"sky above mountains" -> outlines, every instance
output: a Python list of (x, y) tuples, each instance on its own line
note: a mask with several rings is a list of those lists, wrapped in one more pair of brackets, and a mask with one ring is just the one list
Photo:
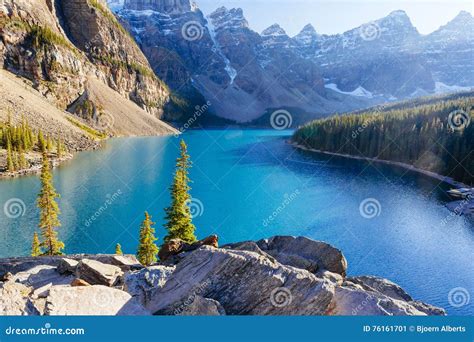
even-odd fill
[(365, 23), (385, 16), (395, 10), (404, 10), (420, 33), (425, 34), (431, 33), (452, 19), (462, 10), (474, 13), (474, 2), (459, 0), (418, 0), (404, 1), (382, 0), (351, 0), (337, 1), (325, 0), (197, 0), (198, 5), (206, 15), (214, 11), (217, 7), (224, 6), (228, 8), (238, 7), (242, 8), (251, 28), (259, 32), (277, 22), (291, 36), (296, 35), (306, 24), (311, 23), (320, 34), (332, 34), (344, 32)]

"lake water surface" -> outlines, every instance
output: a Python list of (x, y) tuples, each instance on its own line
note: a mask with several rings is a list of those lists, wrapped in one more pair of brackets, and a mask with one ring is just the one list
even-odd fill
[[(474, 224), (464, 217), (452, 217), (445, 206), (447, 187), (435, 180), (396, 168), (299, 151), (285, 143), (292, 132), (267, 130), (195, 130), (184, 134), (194, 165), (191, 172), (194, 218), (199, 238), (216, 233), (222, 243), (259, 239), (276, 235), (300, 235), (328, 242), (342, 250), (348, 260), (350, 275), (375, 275), (388, 278), (401, 285), (415, 298), (446, 308), (449, 314), (472, 315), (474, 311), (472, 304), (459, 306), (454, 294), (474, 294), (474, 270), (472, 266), (474, 242)], [(113, 253), (116, 243), (120, 243), (125, 253), (135, 253), (139, 226), (145, 210), (152, 214), (161, 243), (165, 232), (162, 227), (165, 207), (170, 203), (168, 188), (171, 182), (180, 139), (172, 137), (114, 138), (98, 151), (80, 153), (75, 159), (54, 171), (55, 186), (62, 196), (59, 202), (62, 210), (60, 236), (66, 243), (67, 253)], [(0, 204), (3, 208), (12, 199), (21, 200), (25, 205), (24, 215), (11, 219), (0, 210), (0, 257), (28, 255), (39, 214), (34, 202), (39, 189), (39, 179), (36, 175), (17, 179), (0, 181)]]

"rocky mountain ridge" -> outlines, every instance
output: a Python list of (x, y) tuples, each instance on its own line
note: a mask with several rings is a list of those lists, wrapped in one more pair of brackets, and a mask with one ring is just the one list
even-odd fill
[(474, 50), (474, 40), (470, 32), (474, 32), (474, 20), (468, 12), (462, 12), (449, 23), (430, 35), (420, 35), (404, 11), (394, 11), (387, 16), (341, 34), (333, 35), (318, 34), (312, 25), (306, 25), (298, 35), (291, 37), (276, 23), (259, 34), (251, 29), (241, 9), (220, 7), (206, 18), (194, 3), (183, 1), (176, 2), (144, 1), (110, 1), (120, 19), (136, 38), (155, 71), (178, 93), (183, 90), (195, 89), (212, 102), (214, 113), (231, 120), (243, 123), (255, 121), (265, 113), (284, 108), (292, 110), (294, 124), (303, 121), (312, 116), (303, 114), (324, 115), (364, 108), (379, 103), (441, 92), (464, 90), (474, 85), (474, 78), (471, 58)]
[(250, 241), (217, 247), (217, 237), (210, 237), (193, 246), (188, 246), (179, 240), (172, 240), (163, 247), (167, 253), (160, 253), (162, 261), (147, 268), (140, 265), (134, 256), (102, 255), (76, 255), (64, 257), (14, 258), (0, 260), (0, 315), (239, 315), (445, 315), (444, 310), (415, 300), (397, 285), (383, 278), (367, 276), (347, 277), (347, 262), (341, 251), (325, 243), (301, 237), (279, 236), (254, 242)]
[[(171, 133), (175, 132), (172, 128), (162, 123), (159, 119), (162, 115), (163, 108), (169, 99), (169, 91), (166, 85), (155, 76), (146, 58), (127, 31), (122, 27), (103, 0), (66, 0), (62, 1), (42, 0), (5, 0), (0, 8), (0, 61), (6, 70), (25, 79), (25, 86), (31, 85), (33, 89), (62, 111), (67, 110), (85, 124), (113, 135), (132, 135)], [(107, 103), (88, 94), (99, 93), (98, 86), (102, 95), (108, 98), (119, 94), (122, 98), (116, 103), (129, 108), (130, 112), (117, 114), (116, 108), (103, 107)], [(146, 117), (147, 124), (127, 130), (124, 120), (141, 121), (136, 117)], [(18, 119), (23, 113), (13, 113), (14, 119)], [(1, 114), (6, 117), (6, 107)]]

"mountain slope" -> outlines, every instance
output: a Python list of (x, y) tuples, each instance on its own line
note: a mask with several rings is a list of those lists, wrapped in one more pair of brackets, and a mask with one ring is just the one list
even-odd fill
[(449, 23), (431, 34), (424, 36), (419, 34), (404, 11), (394, 11), (387, 16), (341, 34), (333, 35), (313, 35), (303, 41), (300, 36), (307, 36), (308, 27), (294, 38), (298, 43), (298, 49), (303, 56), (321, 65), (321, 72), (328, 82), (341, 91), (350, 92), (360, 87), (375, 95), (381, 95), (389, 99), (401, 99), (430, 93), (456, 90), (474, 85), (473, 63), (474, 49), (474, 18), (467, 12), (462, 12)]
[[(96, 128), (112, 132), (118, 131), (122, 134), (137, 134), (164, 133), (161, 129), (154, 131), (152, 127), (143, 131), (121, 129), (117, 130), (112, 127), (104, 127), (102, 115), (111, 109), (100, 107), (90, 99), (86, 101), (94, 110), (71, 110), (73, 104), (87, 97), (89, 80), (93, 78), (101, 82), (113, 92), (120, 93), (125, 102), (131, 100), (152, 116), (161, 117), (164, 104), (170, 99), (167, 87), (155, 76), (146, 59), (132, 38), (116, 19), (103, 0), (65, 0), (58, 2), (47, 0), (6, 0), (0, 10), (0, 61), (7, 70), (32, 82), (33, 87), (60, 109), (68, 109)], [(124, 111), (124, 115), (133, 115)]]
[(303, 58), (284, 43), (292, 40), (284, 33), (280, 38), (269, 29), (261, 35), (250, 29), (241, 9), (219, 8), (206, 18), (200, 10), (185, 0), (174, 2), (164, 7), (161, 2), (144, 2), (126, 0), (117, 14), (137, 40), (156, 73), (161, 77), (178, 93), (192, 89), (196, 90), (212, 103), (211, 108), (216, 115), (241, 123), (249, 122), (259, 117), (269, 108), (290, 107), (297, 107), (307, 111), (317, 111), (321, 113), (328, 113), (366, 106), (374, 102), (367, 100), (360, 103), (362, 99), (357, 99), (353, 102), (344, 101), (348, 96), (326, 89), (317, 65)]
[[(212, 103), (212, 109), (216, 115), (242, 123), (269, 124), (266, 113), (279, 109), (293, 108), (295, 124), (304, 122), (307, 118), (364, 108), (379, 103), (434, 93), (466, 89), (474, 84), (472, 73), (472, 51), (474, 44), (471, 34), (463, 34), (467, 30), (473, 33), (472, 16), (468, 13), (463, 13), (437, 32), (427, 36), (420, 35), (404, 11), (394, 11), (387, 16), (341, 34), (333, 35), (319, 35), (312, 25), (306, 25), (298, 35), (291, 37), (276, 23), (259, 34), (251, 29), (241, 9), (220, 7), (207, 17), (193, 4), (186, 0), (166, 2), (155, 1), (109, 0), (117, 15), (137, 40), (156, 73), (161, 77), (178, 93), (196, 91)], [(449, 58), (455, 48), (456, 57)]]

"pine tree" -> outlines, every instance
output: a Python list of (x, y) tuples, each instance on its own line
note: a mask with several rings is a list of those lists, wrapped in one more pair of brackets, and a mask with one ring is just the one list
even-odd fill
[(11, 172), (15, 171), (14, 162), (13, 160), (12, 149), (11, 145), (10, 140), (7, 140), (7, 169), (10, 173)]
[(39, 240), (38, 235), (35, 231), (32, 244), (31, 256), (36, 257), (41, 255), (40, 241)]
[(19, 153), (19, 169), (24, 169), (28, 168), (28, 163), (26, 159), (24, 151), (22, 147), (20, 147), (19, 150), (18, 155)]
[(62, 145), (61, 140), (62, 139), (58, 138), (56, 144), (56, 150), (57, 158), (62, 158), (63, 153), (63, 149)]
[(116, 255), (123, 255), (122, 248), (121, 250), (121, 246), (118, 242), (116, 245), (115, 252)]
[(41, 152), (46, 152), (47, 148), (46, 142), (43, 135), (42, 131), (40, 130), (38, 133), (37, 142), (38, 140), (38, 147)]
[(155, 243), (157, 239), (154, 235), (155, 231), (153, 227), (154, 224), (151, 220), (151, 218), (147, 211), (145, 214), (145, 219), (142, 224), (140, 230), (139, 246), (137, 253), (137, 257), (141, 264), (147, 267), (157, 261), (157, 254), (159, 250)]
[(59, 240), (55, 229), (61, 225), (57, 215), (61, 213), (60, 212), (56, 199), (60, 197), (54, 188), (52, 178), (51, 166), (48, 158), (45, 152), (43, 154), (43, 162), (41, 176), (41, 180), (42, 188), (38, 198), (37, 204), (41, 211), (40, 216), (40, 221), (39, 226), (41, 230), (42, 241), (40, 246), (44, 248), (44, 255), (63, 255), (62, 250), (65, 248), (64, 243)]
[(53, 150), (53, 141), (49, 136), (46, 141), (46, 149), (48, 152), (52, 152)]
[(187, 146), (183, 139), (180, 144), (180, 156), (177, 160), (176, 165), (176, 170), (173, 183), (170, 188), (171, 196), (171, 206), (165, 209), (166, 215), (166, 222), (165, 227), (169, 233), (165, 238), (165, 242), (168, 242), (169, 240), (178, 238), (186, 242), (191, 243), (196, 241), (195, 231), (195, 227), (192, 222), (192, 217), (190, 209), (188, 205), (191, 199), (189, 192), (191, 189), (189, 185), (190, 181), (189, 176), (189, 169), (192, 164), (190, 160), (190, 157), (187, 152)]

